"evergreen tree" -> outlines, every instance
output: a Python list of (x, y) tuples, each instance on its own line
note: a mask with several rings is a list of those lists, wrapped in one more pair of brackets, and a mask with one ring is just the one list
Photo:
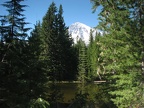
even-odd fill
[(41, 45), (43, 47), (43, 51), (42, 55), (46, 55), (44, 56), (47, 63), (48, 76), (50, 76), (50, 80), (59, 80), (57, 81), (64, 80), (68, 80), (73, 79), (73, 73), (75, 72), (72, 66), (72, 64), (74, 64), (72, 59), (71, 58), (73, 55), (72, 50), (72, 40), (69, 35), (68, 30), (68, 29), (65, 25), (65, 24), (62, 14), (63, 16), (63, 9), (61, 4), (57, 12), (57, 6), (56, 8), (54, 1), (50, 6), (48, 10), (48, 11), (43, 19), (42, 25), (41, 36), (44, 43), (45, 44)]
[(58, 73), (61, 65), (61, 64), (59, 60), (58, 61), (59, 57), (59, 51), (60, 51), (58, 47), (61, 47), (59, 46), (58, 37), (58, 25), (56, 19), (57, 21), (56, 15), (57, 9), (54, 2), (49, 6), (49, 8), (46, 14), (43, 19), (42, 26), (41, 34), (43, 41), (44, 44), (40, 46), (44, 47), (43, 48), (42, 56), (43, 55), (45, 55), (44, 58), (47, 63), (47, 70), (49, 71), (48, 73), (48, 77), (49, 75), (52, 81), (53, 79), (53, 81), (57, 79), (57, 71)]
[(67, 28), (64, 22), (64, 19), (62, 15), (63, 15), (63, 10), (62, 5), (60, 5), (57, 17), (58, 19), (58, 30), (59, 28), (58, 32), (61, 51), (60, 56), (61, 56), (60, 59), (62, 64), (61, 68), (62, 66), (62, 69), (60, 73), (59, 74), (59, 78), (61, 75), (61, 79), (58, 80), (73, 80), (75, 77), (75, 65), (74, 67), (75, 61), (72, 59), (74, 59), (73, 48), (72, 46), (73, 42), (73, 41), (68, 32), (68, 26)]
[(98, 69), (97, 64), (98, 57), (97, 56), (99, 52), (98, 53), (98, 48), (97, 44), (98, 36), (96, 32), (95, 38), (94, 40), (93, 32), (91, 29), (90, 35), (90, 39), (87, 51), (87, 57), (88, 71), (88, 76), (87, 74), (88, 80), (92, 80), (91, 81), (96, 79), (97, 75), (97, 67)]
[(25, 5), (21, 5), (21, 2), (25, 0), (9, 0), (4, 3), (3, 6), (7, 8), (8, 14), (9, 15), (5, 15), (1, 16), (1, 27), (0, 25), (1, 33), (1, 49), (0, 56), (1, 54), (0, 67), (0, 90), (1, 94), (0, 95), (2, 103), (6, 103), (4, 107), (26, 107), (27, 104), (28, 106), (29, 101), (26, 90), (27, 88), (27, 80), (21, 77), (25, 74), (25, 67), (28, 67), (26, 66), (24, 57), (25, 57), (24, 53), (26, 42), (24, 39), (27, 37), (27, 33), (26, 32), (31, 28), (25, 28), (25, 24), (29, 24), (25, 22), (25, 18), (23, 14), (21, 13), (25, 10), (23, 8), (27, 6)]
[[(102, 10), (100, 14), (100, 19), (101, 21), (98, 27), (106, 33), (103, 37), (100, 43), (101, 47), (101, 55), (100, 53), (101, 64), (103, 64), (103, 72), (106, 74), (108, 82), (110, 83), (111, 91), (109, 92), (112, 96), (112, 101), (120, 108), (124, 108), (133, 107), (133, 108), (142, 106), (142, 101), (141, 101), (143, 97), (140, 95), (138, 95), (142, 93), (141, 85), (142, 77), (140, 65), (141, 56), (140, 52), (143, 52), (142, 47), (143, 45), (140, 40), (142, 39), (143, 41), (142, 34), (140, 27), (142, 30), (142, 24), (139, 19), (143, 20), (142, 16), (141, 18), (139, 13), (143, 14), (142, 13), (143, 8), (138, 8), (143, 6), (143, 2), (140, 0), (139, 2), (135, 1), (124, 1), (118, 0), (112, 1), (114, 0), (105, 1), (91, 0), (94, 5), (94, 9), (101, 5), (102, 6)], [(141, 35), (140, 36), (137, 34), (141, 33)], [(140, 46), (138, 44), (135, 44), (139, 42)], [(142, 50), (138, 48), (140, 48), (141, 45)]]
[(27, 64), (29, 67), (28, 66), (27, 71), (25, 75), (26, 76), (28, 81), (29, 81), (29, 87), (28, 89), (32, 92), (29, 95), (32, 101), (32, 99), (37, 99), (41, 97), (46, 98), (43, 96), (45, 92), (45, 88), (48, 86), (45, 86), (45, 82), (46, 84), (48, 80), (46, 72), (47, 74), (47, 72), (45, 68), (45, 62), (40, 55), (40, 54), (42, 50), (40, 44), (41, 46), (41, 42), (42, 43), (40, 34), (41, 26), (40, 22), (36, 23), (35, 27), (31, 33), (31, 35), (28, 39), (28, 42), (26, 51), (27, 55), (26, 60), (27, 58)]
[(27, 7), (25, 6), (27, 5), (21, 5), (20, 3), (25, 0), (9, 0), (11, 1), (7, 1), (3, 4), (2, 5), (7, 8), (8, 14), (9, 15), (5, 15), (1, 16), (3, 22), (2, 26), (3, 24), (2, 29), (6, 32), (3, 32), (3, 38), (5, 42), (10, 42), (15, 39), (21, 39), (26, 37), (27, 36), (26, 32), (31, 28), (25, 28), (26, 23), (27, 24), (29, 24), (24, 21), (25, 19), (24, 15), (21, 13), (25, 10), (23, 8)]
[(86, 47), (84, 42), (81, 38), (78, 42), (79, 46), (79, 50), (78, 61), (78, 80), (82, 82), (83, 83), (84, 83), (86, 79), (87, 69), (86, 55)]

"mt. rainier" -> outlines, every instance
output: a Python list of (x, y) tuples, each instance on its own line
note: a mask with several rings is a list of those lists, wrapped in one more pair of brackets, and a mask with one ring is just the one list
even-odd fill
[(91, 30), (95, 31), (93, 33), (95, 34), (97, 30), (86, 25), (82, 23), (78, 22), (75, 23), (69, 26), (69, 33), (72, 37), (74, 41), (75, 44), (77, 41), (78, 40), (81, 38), (87, 45), (89, 42), (90, 30)]

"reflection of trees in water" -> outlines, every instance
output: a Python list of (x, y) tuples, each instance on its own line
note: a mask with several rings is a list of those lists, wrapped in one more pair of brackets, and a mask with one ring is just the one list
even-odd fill
[[(99, 84), (89, 83), (78, 83), (80, 84), (72, 83), (66, 83), (68, 84), (60, 83), (56, 83), (58, 84), (53, 84), (49, 85), (50, 88), (48, 96), (48, 101), (50, 104), (50, 108), (115, 108), (111, 101), (110, 102), (110, 97), (108, 93), (108, 90), (109, 88), (106, 83)], [(68, 101), (69, 99), (71, 100), (70, 101)], [(70, 95), (71, 97), (71, 99), (70, 99)], [(73, 94), (72, 92), (73, 90)], [(65, 99), (66, 98), (68, 99)]]
[(87, 103), (87, 99), (88, 95), (87, 93), (82, 93), (82, 91), (80, 91), (80, 92), (76, 94), (75, 99), (74, 98), (71, 104), (70, 104), (68, 108), (81, 108), (85, 107)]
[(69, 106), (68, 108), (96, 108), (92, 105), (94, 105), (94, 103), (90, 103), (93, 101), (89, 100), (90, 98), (90, 93), (87, 91), (90, 91), (86, 89), (89, 89), (87, 87), (89, 86), (83, 83), (80, 84), (77, 85), (78, 90), (76, 94), (75, 93), (75, 97), (72, 102)]
[(69, 106), (68, 108), (115, 108), (111, 101), (110, 100), (110, 99), (109, 95), (107, 91), (107, 86), (101, 84), (101, 85), (94, 84), (90, 83), (92, 84), (79, 84), (78, 87), (78, 91), (75, 96), (75, 97), (72, 102)]
[(61, 93), (61, 89), (55, 84), (57, 83), (52, 83), (50, 86), (50, 92), (51, 93), (47, 94), (48, 99), (47, 99), (50, 104), (50, 108), (59, 108), (59, 102), (62, 101), (63, 101), (63, 93)]

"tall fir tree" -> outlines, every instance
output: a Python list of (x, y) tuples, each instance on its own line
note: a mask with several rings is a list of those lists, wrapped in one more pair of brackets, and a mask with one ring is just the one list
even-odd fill
[(25, 1), (23, 0), (11, 0), (4, 2), (3, 6), (7, 8), (8, 14), (9, 15), (2, 15), (1, 18), (1, 27), (0, 25), (1, 33), (1, 45), (0, 47), (2, 48), (0, 52), (1, 57), (0, 64), (0, 89), (1, 94), (0, 95), (2, 103), (6, 103), (4, 104), (6, 105), (1, 107), (9, 107), (7, 108), (14, 107), (25, 107), (28, 105), (29, 101), (28, 96), (26, 90), (27, 86), (27, 82), (25, 78), (24, 80), (22, 77), (25, 73), (25, 68), (27, 65), (25, 64), (24, 55), (24, 51), (26, 43), (25, 38), (27, 37), (27, 33), (26, 32), (31, 28), (25, 28), (26, 23), (25, 20), (24, 14), (22, 14), (26, 5), (21, 5), (21, 2)]
[(79, 44), (79, 48), (77, 49), (79, 49), (78, 58), (78, 77), (77, 77), (79, 81), (82, 81), (80, 82), (85, 83), (87, 71), (87, 62), (86, 57), (87, 59), (86, 54), (86, 49), (85, 42), (81, 39), (79, 39), (78, 44)]
[(60, 80), (73, 80), (75, 77), (76, 70), (75, 69), (75, 61), (72, 59), (74, 59), (73, 46), (72, 47), (73, 41), (68, 32), (68, 27), (66, 27), (63, 16), (62, 17), (63, 13), (63, 10), (62, 5), (60, 5), (57, 17), (58, 19), (58, 30), (59, 28), (58, 32), (61, 49), (61, 51), (62, 51), (60, 55), (61, 55), (60, 60), (61, 58), (62, 67), (62, 71), (59, 76), (59, 78), (61, 74), (62, 75)]
[[(88, 71), (88, 75), (87, 76), (88, 80), (92, 81), (97, 79), (95, 78), (98, 76), (97, 71), (97, 67), (98, 69), (97, 64), (98, 56), (97, 56), (99, 52), (98, 51), (98, 47), (97, 43), (99, 36), (98, 38), (98, 33), (96, 33), (95, 37), (94, 34), (92, 30), (91, 29), (90, 36), (89, 40), (90, 38), (87, 50), (87, 57)], [(101, 77), (100, 78), (101, 80)]]
[(49, 8), (46, 14), (43, 19), (42, 24), (41, 36), (43, 40), (43, 43), (45, 44), (42, 45), (43, 49), (42, 55), (45, 55), (44, 58), (47, 63), (47, 69), (49, 70), (48, 75), (50, 76), (51, 80), (56, 80), (56, 77), (58, 70), (59, 69), (61, 64), (60, 65), (58, 58), (59, 60), (59, 48), (57, 47), (60, 47), (58, 42), (58, 25), (56, 19), (57, 21), (56, 15), (57, 9), (55, 3), (53, 2), (49, 7)]
[(42, 45), (43, 47), (43, 53), (41, 53), (45, 55), (45, 60), (46, 60), (48, 64), (47, 63), (48, 69), (48, 76), (50, 76), (50, 80), (57, 80), (59, 81), (64, 80), (68, 80), (73, 79), (73, 73), (75, 72), (71, 64), (73, 64), (70, 59), (72, 58), (69, 58), (73, 56), (72, 50), (72, 40), (69, 35), (68, 31), (68, 27), (66, 27), (63, 16), (63, 9), (61, 4), (58, 10), (53, 1), (49, 8), (48, 11), (43, 19), (42, 25), (41, 36), (43, 40), (44, 44)]
[(28, 38), (27, 51), (26, 49), (27, 55), (26, 59), (28, 60), (27, 63), (27, 64), (29, 67), (28, 69), (27, 67), (27, 72), (26, 76), (28, 77), (29, 83), (29, 87), (30, 91), (32, 91), (30, 95), (31, 97), (29, 98), (33, 99), (37, 99), (40, 98), (40, 97), (44, 99), (45, 97), (43, 96), (45, 92), (45, 90), (47, 86), (44, 85), (48, 82), (48, 80), (47, 71), (45, 67), (45, 62), (42, 58), (40, 54), (42, 50), (40, 45), (42, 44), (40, 33), (41, 29), (41, 23), (40, 22), (36, 23), (35, 27), (31, 33), (30, 37)]

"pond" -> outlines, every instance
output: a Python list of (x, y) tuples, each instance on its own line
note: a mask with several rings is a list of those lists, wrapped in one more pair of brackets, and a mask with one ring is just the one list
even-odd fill
[[(89, 83), (85, 84), (77, 83), (56, 83), (55, 85), (51, 84), (49, 84), (50, 88), (48, 94), (50, 101), (56, 102), (57, 101), (58, 103), (69, 104), (69, 105), (71, 104), (75, 105), (73, 104), (90, 104), (92, 105), (93, 103), (93, 107), (89, 107), (92, 108), (106, 108), (102, 106), (106, 106), (111, 104), (109, 97), (108, 99), (107, 96), (108, 98), (108, 93), (106, 92), (106, 88), (105, 84)], [(72, 108), (71, 106), (70, 108)], [(89, 108), (88, 106), (87, 108)]]
[(88, 92), (86, 93), (91, 94), (92, 94), (98, 91), (98, 86), (97, 85), (93, 83), (91, 84), (87, 84), (83, 86), (83, 85), (76, 83), (57, 83), (57, 86), (60, 91), (63, 95), (63, 102), (65, 103), (69, 103), (70, 102), (75, 98), (76, 94), (82, 91), (84, 93)]
[[(56, 83), (55, 87), (59, 92), (60, 94), (61, 92), (63, 99), (62, 97), (60, 101), (59, 99), (60, 102), (67, 103), (71, 103), (75, 97), (76, 95), (77, 94), (81, 92), (86, 93), (88, 93), (89, 94), (87, 98), (89, 99), (93, 99), (96, 97), (94, 97), (95, 95), (94, 94), (98, 93), (99, 89), (98, 84), (96, 83), (90, 83), (86, 84), (76, 83), (68, 82), (70, 83)], [(49, 95), (55, 90), (49, 89), (48, 92), (49, 94), (47, 95)]]

